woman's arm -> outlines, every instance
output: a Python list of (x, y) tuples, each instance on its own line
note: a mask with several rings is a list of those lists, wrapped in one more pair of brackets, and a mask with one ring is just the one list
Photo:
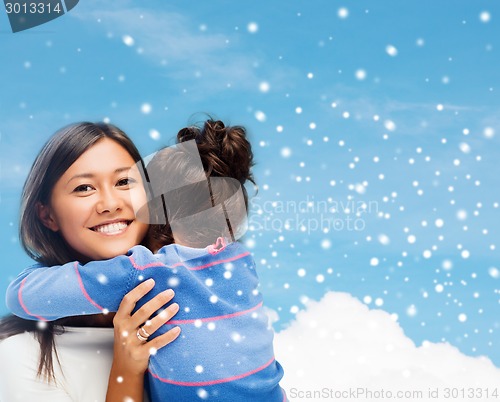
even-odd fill
[[(117, 311), (119, 305), (125, 294), (138, 283), (138, 272), (134, 267), (129, 255), (116, 257), (110, 260), (90, 262), (84, 265), (74, 262), (58, 266), (48, 267), (35, 266), (27, 269), (20, 274), (9, 286), (6, 293), (6, 303), (12, 313), (24, 319), (49, 321), (64, 317), (80, 315), (100, 314), (106, 311), (112, 312)], [(131, 250), (136, 254), (140, 254), (141, 259), (154, 259), (153, 254), (147, 249), (141, 246), (136, 246)]]
[(143, 324), (148, 334), (153, 335), (159, 327), (172, 318), (177, 312), (179, 308), (176, 303), (172, 304), (155, 317), (149, 320), (152, 314), (172, 299), (174, 295), (173, 291), (166, 291), (159, 294), (143, 306), (132, 315), (132, 311), (138, 301), (154, 287), (154, 281), (150, 279), (144, 282), (125, 295), (113, 320), (115, 337), (114, 346), (114, 357), (109, 379), (106, 402), (120, 402), (127, 401), (142, 402), (144, 389), (144, 374), (148, 366), (149, 356), (157, 350), (165, 346), (177, 338), (180, 332), (180, 328), (176, 327), (162, 335), (155, 338), (149, 342), (144, 342), (138, 339), (137, 333)]

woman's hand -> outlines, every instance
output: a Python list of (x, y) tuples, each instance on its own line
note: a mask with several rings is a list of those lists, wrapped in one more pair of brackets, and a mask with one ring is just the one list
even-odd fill
[(173, 298), (174, 292), (170, 289), (160, 293), (133, 314), (131, 314), (137, 302), (154, 287), (154, 280), (150, 279), (141, 284), (125, 295), (113, 320), (114, 330), (114, 358), (109, 380), (106, 402), (120, 402), (127, 400), (138, 402), (143, 399), (143, 384), (144, 374), (147, 368), (150, 355), (155, 354), (157, 350), (165, 346), (177, 338), (180, 333), (180, 328), (176, 327), (150, 341), (141, 340), (137, 334), (146, 337), (154, 333), (178, 312), (179, 308), (178, 303), (173, 303), (154, 318), (149, 319), (154, 312), (158, 310)]

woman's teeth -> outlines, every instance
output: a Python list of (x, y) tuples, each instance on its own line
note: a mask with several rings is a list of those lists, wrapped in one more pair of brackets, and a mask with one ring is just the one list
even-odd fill
[(95, 227), (94, 230), (97, 232), (110, 234), (117, 233), (125, 229), (128, 225), (128, 223), (124, 222), (118, 222), (116, 223), (108, 224)]

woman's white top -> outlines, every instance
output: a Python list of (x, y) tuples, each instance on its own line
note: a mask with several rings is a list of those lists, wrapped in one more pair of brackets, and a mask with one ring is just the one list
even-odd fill
[(113, 343), (114, 337), (113, 328), (95, 328), (65, 327), (65, 333), (55, 336), (55, 343), (60, 365), (57, 362), (57, 358), (53, 356), (56, 384), (49, 382), (37, 376), (40, 354), (40, 345), (36, 338), (30, 333), (24, 333), (10, 337), (0, 342), (0, 402), (105, 402), (108, 380), (113, 358)]

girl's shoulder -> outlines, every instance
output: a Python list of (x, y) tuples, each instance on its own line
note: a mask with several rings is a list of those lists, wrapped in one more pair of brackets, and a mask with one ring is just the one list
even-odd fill
[(194, 261), (207, 258), (210, 259), (235, 254), (247, 253), (247, 251), (243, 245), (239, 241), (232, 242), (220, 237), (215, 243), (202, 248), (196, 248), (175, 244), (166, 245), (157, 251), (156, 255), (165, 261), (175, 263), (179, 261)]

